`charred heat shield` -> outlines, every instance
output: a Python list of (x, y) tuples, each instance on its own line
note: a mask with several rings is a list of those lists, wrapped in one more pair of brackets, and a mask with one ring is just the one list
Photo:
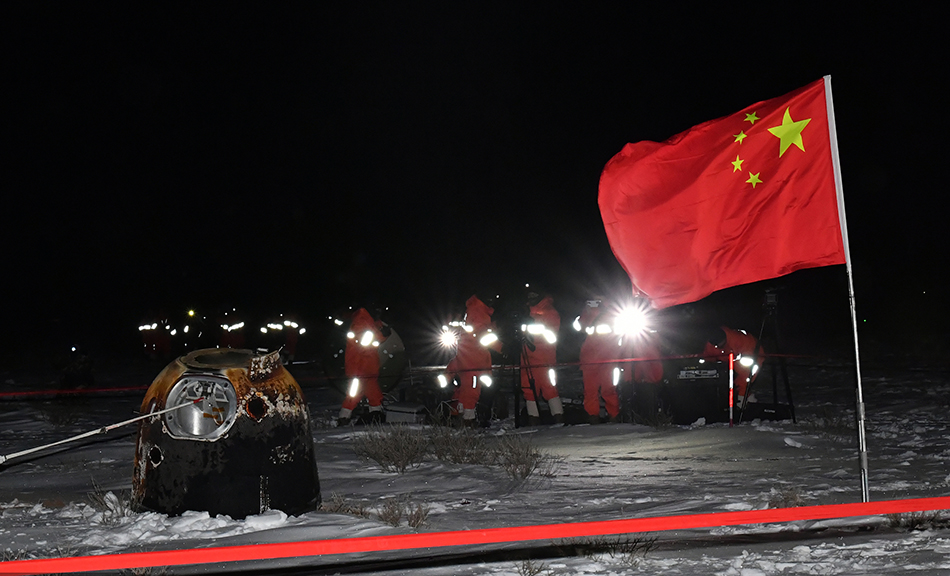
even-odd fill
[(137, 509), (176, 515), (190, 509), (241, 518), (271, 509), (278, 509), (292, 516), (317, 509), (320, 502), (319, 480), (315, 461), (309, 411), (299, 385), (281, 363), (277, 352), (259, 355), (249, 350), (231, 349), (207, 349), (195, 351), (172, 362), (157, 376), (146, 393), (142, 406), (143, 414), (178, 408), (142, 421), (139, 427), (134, 464), (133, 501)]

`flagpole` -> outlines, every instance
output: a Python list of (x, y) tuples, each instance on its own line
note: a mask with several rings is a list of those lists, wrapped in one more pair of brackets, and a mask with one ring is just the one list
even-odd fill
[(863, 397), (858, 336), (858, 330), (851, 262), (846, 221), (842, 181), (838, 151), (830, 75), (825, 75), (824, 80), (827, 113), (829, 126), (831, 150), (839, 218), (846, 263), (849, 299), (852, 323), (855, 352), (856, 380), (856, 420), (862, 495), (862, 502), (869, 502), (868, 468), (867, 449), (865, 429), (865, 407)]

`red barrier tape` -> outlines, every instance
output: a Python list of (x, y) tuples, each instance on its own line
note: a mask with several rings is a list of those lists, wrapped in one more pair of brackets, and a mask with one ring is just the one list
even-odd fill
[(598, 536), (739, 525), (880, 515), (950, 509), (950, 497), (928, 498), (746, 511), (656, 517), (459, 531), (292, 542), (91, 556), (0, 562), (0, 574), (9, 576), (56, 572), (79, 572), (274, 559), (324, 555), (398, 550)]
[(17, 399), (22, 398), (26, 399), (36, 397), (78, 395), (102, 393), (111, 393), (137, 391), (142, 391), (147, 390), (149, 386), (146, 385), (142, 386), (123, 387), (105, 388), (95, 388), (73, 389), (20, 391), (18, 392), (0, 392), (0, 399)]

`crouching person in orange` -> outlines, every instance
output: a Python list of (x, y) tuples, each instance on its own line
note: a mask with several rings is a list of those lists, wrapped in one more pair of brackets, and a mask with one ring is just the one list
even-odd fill
[(621, 358), (620, 337), (610, 324), (606, 304), (602, 298), (596, 297), (587, 301), (587, 305), (582, 314), (575, 320), (574, 328), (587, 334), (580, 351), (580, 365), (583, 375), (584, 397), (584, 407), (591, 424), (600, 424), (600, 401), (603, 397), (605, 409), (611, 422), (619, 422), (620, 404), (617, 389), (620, 379), (620, 369), (617, 363), (609, 361)]
[(380, 364), (378, 346), (384, 338), (377, 323), (364, 308), (360, 308), (353, 315), (348, 333), (345, 354), (345, 371), (348, 383), (347, 393), (338, 417), (338, 426), (344, 426), (350, 423), (353, 411), (365, 396), (369, 404), (370, 420), (373, 423), (383, 422), (385, 418), (382, 405), (383, 395), (378, 382)]
[(734, 355), (734, 381), (737, 406), (744, 406), (749, 385), (755, 380), (764, 355), (764, 350), (755, 337), (742, 330), (734, 330), (723, 326), (713, 331), (709, 337), (702, 355), (707, 359), (727, 360), (730, 353)]
[(521, 359), (521, 384), (530, 425), (540, 424), (540, 413), (538, 408), (536, 394), (540, 394), (546, 400), (555, 423), (563, 423), (564, 419), (563, 405), (556, 388), (556, 350), (557, 334), (560, 327), (560, 317), (553, 305), (553, 299), (550, 295), (540, 298), (537, 294), (531, 293), (528, 301), (531, 323), (522, 326), (523, 341)]
[(492, 362), (490, 350), (500, 351), (501, 344), (491, 327), (491, 316), (494, 310), (473, 294), (466, 302), (466, 312), (461, 332), (458, 338), (456, 355), (449, 363), (446, 369), (447, 379), (440, 378), (440, 383), (443, 387), (457, 378), (459, 385), (453, 397), (453, 413), (461, 414), (463, 426), (476, 427), (476, 407), (481, 394), (481, 386), (492, 386)]

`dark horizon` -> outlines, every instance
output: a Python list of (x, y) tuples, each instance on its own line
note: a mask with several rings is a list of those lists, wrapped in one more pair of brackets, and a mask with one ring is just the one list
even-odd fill
[[(565, 313), (591, 293), (629, 290), (629, 282), (610, 251), (596, 204), (600, 170), (629, 141), (665, 139), (697, 124), (783, 94), (830, 73), (832, 79), (854, 280), (862, 328), (903, 343), (915, 338), (944, 339), (947, 295), (939, 273), (947, 266), (937, 172), (947, 120), (934, 72), (946, 50), (929, 15), (825, 7), (820, 16), (760, 7), (744, 14), (713, 6), (685, 14), (675, 8), (591, 5), (573, 10), (515, 4), (477, 7), (368, 5), (134, 6), (118, 3), (15, 2), (1, 9), (11, 26), (9, 64), (7, 223), (3, 228), (5, 284), (10, 293), (3, 329), (7, 356), (37, 343), (82, 338), (114, 347), (148, 310), (226, 307), (319, 316), (356, 303), (390, 306), (405, 325), (458, 308), (474, 291), (493, 290), (514, 299), (526, 281), (559, 295)], [(841, 271), (805, 272), (786, 280), (797, 323), (819, 327), (842, 292)], [(721, 316), (752, 317), (759, 313), (754, 287), (736, 289), (702, 302)], [(840, 332), (837, 309), (830, 330)]]

